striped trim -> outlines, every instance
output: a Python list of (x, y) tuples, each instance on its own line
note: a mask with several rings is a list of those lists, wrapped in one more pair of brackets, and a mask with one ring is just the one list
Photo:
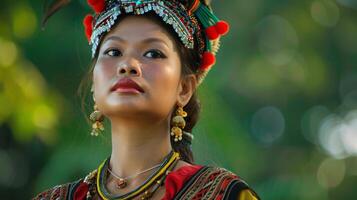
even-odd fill
[(234, 174), (226, 169), (217, 167), (207, 166), (198, 171), (187, 183), (183, 189), (175, 196), (174, 200), (185, 199), (195, 200), (202, 199), (223, 199), (223, 197), (228, 191), (230, 184), (234, 181), (240, 181), (239, 177)]

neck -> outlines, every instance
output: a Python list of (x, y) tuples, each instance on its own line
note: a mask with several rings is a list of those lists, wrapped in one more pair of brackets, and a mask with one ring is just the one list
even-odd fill
[(112, 151), (110, 160), (110, 164), (112, 171), (122, 177), (130, 176), (161, 163), (166, 155), (171, 151), (169, 128), (169, 121), (165, 121), (157, 122), (141, 120), (143, 121), (133, 120), (130, 121), (126, 120), (115, 120), (111, 119), (112, 129)]

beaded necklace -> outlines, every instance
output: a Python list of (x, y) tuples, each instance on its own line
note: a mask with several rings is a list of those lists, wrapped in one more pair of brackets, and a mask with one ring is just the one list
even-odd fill
[(145, 200), (150, 198), (157, 189), (163, 184), (167, 174), (172, 170), (177, 163), (179, 159), (179, 153), (171, 151), (165, 158), (159, 168), (153, 174), (148, 177), (145, 182), (132, 191), (125, 194), (119, 195), (114, 195), (109, 193), (105, 186), (107, 179), (107, 170), (109, 166), (109, 158), (104, 161), (98, 168), (96, 184), (97, 184), (97, 190), (100, 197), (104, 200), (123, 200), (130, 199), (137, 196), (141, 195), (141, 199)]

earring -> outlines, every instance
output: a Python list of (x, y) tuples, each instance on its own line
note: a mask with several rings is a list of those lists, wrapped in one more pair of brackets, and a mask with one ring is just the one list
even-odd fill
[(90, 115), (90, 119), (92, 122), (92, 128), (91, 135), (94, 136), (98, 136), (102, 130), (103, 132), (104, 130), (104, 124), (103, 126), (104, 117), (100, 111), (99, 112), (98, 108), (96, 104), (94, 106), (94, 110)]
[[(104, 127), (103, 123), (104, 119), (104, 115), (99, 111), (97, 106), (94, 102), (94, 107), (93, 105), (94, 111), (90, 114), (89, 118), (92, 122), (92, 128), (91, 135), (94, 136), (98, 136), (102, 130), (103, 131), (104, 131)], [(94, 92), (93, 87), (92, 85), (91, 91)], [(95, 101), (94, 94), (93, 96), (93, 100)]]
[(184, 117), (187, 117), (187, 113), (184, 111), (182, 106), (178, 106), (177, 110), (176, 111), (176, 117), (175, 115), (172, 119), (171, 125), (173, 126), (171, 129), (171, 136), (174, 136), (174, 141), (177, 142), (182, 140), (182, 136), (184, 127), (185, 127), (186, 123), (184, 119)]

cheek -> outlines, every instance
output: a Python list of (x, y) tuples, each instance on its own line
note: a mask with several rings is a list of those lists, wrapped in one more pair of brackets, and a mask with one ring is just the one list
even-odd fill
[(99, 61), (95, 66), (93, 72), (93, 81), (96, 93), (100, 94), (102, 92), (106, 91), (107, 88), (111, 82), (111, 81), (115, 75), (115, 68), (110, 66), (112, 66), (112, 64), (110, 62), (106, 61)]
[(110, 77), (115, 75), (115, 66), (114, 68), (115, 63), (113, 61), (107, 60), (98, 60), (98, 61), (95, 66), (94, 70), (96, 75), (94, 76), (103, 77)]
[(148, 70), (149, 76), (151, 80), (149, 80), (153, 87), (152, 89), (154, 90), (155, 96), (169, 100), (176, 97), (177, 90), (178, 84), (180, 77), (180, 71), (181, 69), (178, 63), (174, 63), (170, 62), (172, 63), (165, 63), (164, 65), (160, 65), (155, 67), (154, 70)]

